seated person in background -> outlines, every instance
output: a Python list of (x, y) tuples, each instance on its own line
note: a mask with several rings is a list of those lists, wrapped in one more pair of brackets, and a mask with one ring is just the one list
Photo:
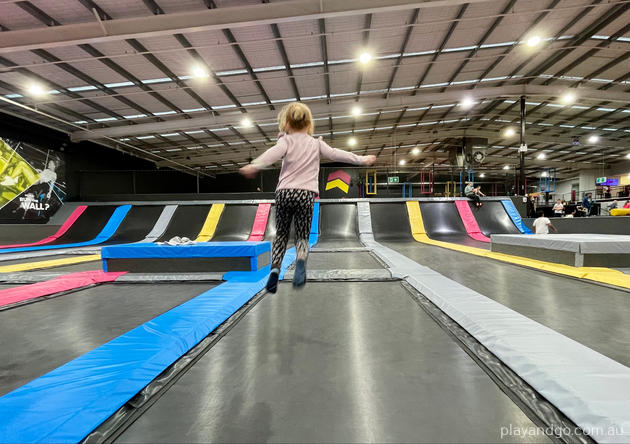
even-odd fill
[(464, 190), (465, 196), (474, 201), (477, 208), (479, 208), (484, 204), (480, 200), (480, 196), (484, 196), (483, 195), (480, 190), (480, 187), (475, 187), (472, 181), (466, 183), (467, 184)]
[(558, 230), (552, 224), (550, 220), (546, 217), (542, 211), (537, 213), (538, 216), (536, 220), (533, 222), (534, 234), (548, 234), (550, 227), (555, 233)]
[(555, 217), (562, 217), (563, 214), (565, 209), (563, 204), (561, 200), (559, 199), (558, 199), (553, 207), (553, 212)]
[(617, 209), (618, 207), (618, 202), (617, 200), (613, 200), (609, 205), (608, 208), (609, 212), (613, 209)]
[(565, 215), (564, 218), (574, 218), (576, 211), (575, 213), (575, 209), (572, 213), (568, 214)]
[(585, 217), (587, 214), (587, 209), (585, 208), (581, 205), (578, 205), (576, 206), (575, 217)]
[(623, 206), (624, 209), (630, 208), (630, 200), (628, 201), (626, 201), (626, 202)]

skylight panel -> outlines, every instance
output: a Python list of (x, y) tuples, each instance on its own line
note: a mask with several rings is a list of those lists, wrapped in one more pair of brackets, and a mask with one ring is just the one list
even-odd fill
[(141, 80), (142, 83), (145, 84), (164, 83), (167, 82), (171, 82), (173, 81), (169, 78), (156, 78), (158, 79), (153, 79)]
[[(70, 87), (66, 89), (69, 91), (74, 92), (79, 92), (86, 91), (95, 90), (99, 89), (95, 86), (91, 85), (87, 85), (85, 86)], [(107, 86), (109, 85), (104, 85)]]
[[(126, 81), (124, 82), (110, 83), (103, 85), (109, 88), (125, 87), (130, 86), (134, 86), (134, 83), (130, 81)], [(169, 79), (168, 79), (169, 81), (171, 80)]]

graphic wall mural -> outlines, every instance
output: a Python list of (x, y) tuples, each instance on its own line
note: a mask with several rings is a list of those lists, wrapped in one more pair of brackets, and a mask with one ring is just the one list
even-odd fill
[(46, 222), (61, 206), (65, 198), (65, 166), (60, 153), (26, 143), (5, 138), (0, 138), (0, 222), (6, 223), (37, 222)]
[(360, 184), (359, 175), (361, 170), (356, 168), (341, 169), (332, 167), (322, 167), (320, 171), (320, 197), (325, 198), (352, 198), (359, 197), (359, 188)]

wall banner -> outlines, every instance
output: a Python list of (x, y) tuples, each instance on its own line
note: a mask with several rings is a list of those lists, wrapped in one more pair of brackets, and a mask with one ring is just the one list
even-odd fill
[(66, 194), (65, 171), (65, 166), (62, 156), (58, 152), (7, 138), (0, 138), (0, 223), (45, 223), (61, 206)]

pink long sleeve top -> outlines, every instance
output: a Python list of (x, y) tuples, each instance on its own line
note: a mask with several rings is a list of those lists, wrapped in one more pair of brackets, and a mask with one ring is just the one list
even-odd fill
[(276, 144), (252, 162), (255, 167), (264, 168), (282, 159), (282, 166), (276, 190), (285, 189), (298, 189), (309, 190), (319, 194), (318, 180), (321, 157), (340, 162), (362, 165), (367, 162), (367, 156), (359, 156), (353, 153), (331, 147), (320, 138), (315, 138), (305, 133), (294, 133), (280, 136)]

